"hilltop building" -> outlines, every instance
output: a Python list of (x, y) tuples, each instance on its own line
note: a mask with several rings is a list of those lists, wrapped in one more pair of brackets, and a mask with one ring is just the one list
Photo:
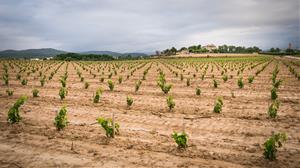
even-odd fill
[(210, 52), (211, 52), (216, 49), (218, 48), (213, 44), (209, 44), (207, 45), (202, 47), (208, 50)]

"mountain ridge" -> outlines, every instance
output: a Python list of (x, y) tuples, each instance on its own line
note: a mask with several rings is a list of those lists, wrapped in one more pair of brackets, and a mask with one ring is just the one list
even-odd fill
[[(31, 49), (17, 50), (9, 49), (1, 51), (0, 52), (0, 58), (42, 58), (53, 57), (59, 54), (69, 53), (69, 51), (65, 51), (52, 48), (41, 48), (37, 49)], [(116, 57), (124, 57), (130, 55), (133, 57), (144, 56), (148, 56), (148, 55), (144, 53), (132, 52), (126, 53), (122, 53), (110, 51), (99, 51), (95, 50), (93, 51), (73, 52), (70, 53), (87, 54), (106, 55), (108, 55)]]

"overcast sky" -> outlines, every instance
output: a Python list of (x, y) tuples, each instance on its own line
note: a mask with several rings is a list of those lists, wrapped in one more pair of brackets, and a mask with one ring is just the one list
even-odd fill
[(169, 48), (173, 46), (177, 48), (197, 44), (203, 45), (212, 43), (217, 45), (226, 44), (248, 46), (258, 46), (264, 49), (274, 47), (287, 48), (289, 41), (295, 47), (300, 48), (300, 17), (299, 0), (0, 0), (0, 50), (11, 49), (46, 48), (55, 48), (70, 51), (107, 50), (122, 52), (147, 52)]

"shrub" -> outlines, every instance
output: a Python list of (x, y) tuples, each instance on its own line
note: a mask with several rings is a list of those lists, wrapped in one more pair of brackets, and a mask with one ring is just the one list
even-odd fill
[(84, 81), (84, 77), (80, 77), (80, 81), (83, 82)]
[(87, 89), (88, 88), (90, 84), (87, 82), (84, 83), (84, 88)]
[(284, 133), (277, 133), (275, 134), (271, 134), (273, 135), (269, 138), (268, 138), (264, 144), (264, 153), (263, 153), (266, 159), (271, 160), (276, 160), (276, 156), (277, 148), (278, 148), (282, 147), (282, 143), (287, 140), (287, 135)]
[(162, 89), (162, 91), (166, 94), (169, 92), (172, 87), (172, 85), (170, 84), (164, 84), (161, 89)]
[(225, 83), (228, 79), (228, 76), (226, 75), (223, 76), (223, 80)]
[(248, 79), (248, 83), (251, 83), (249, 84), (253, 83), (254, 77), (255, 76), (249, 76)]
[(201, 80), (204, 80), (205, 75), (203, 73), (201, 76)]
[(268, 114), (271, 118), (275, 118), (277, 116), (277, 112), (279, 108), (279, 102), (280, 101), (276, 100), (274, 101), (273, 101), (271, 105), (270, 105), (268, 110)]
[(45, 75), (44, 77), (40, 79), (40, 83), (42, 87), (43, 87), (45, 83), (45, 77), (46, 79)]
[(277, 94), (277, 90), (274, 86), (271, 90), (271, 100), (273, 100), (277, 99), (278, 95)]
[(8, 74), (4, 74), (2, 78), (3, 78), (5, 86), (6, 85), (10, 84), (9, 83), (9, 81)]
[(273, 84), (273, 87), (278, 89), (282, 82), (282, 80), (278, 79), (280, 80), (275, 80)]
[(172, 87), (172, 85), (171, 84), (167, 84), (166, 82), (165, 75), (163, 72), (160, 72), (159, 77), (157, 80), (157, 84), (166, 95), (170, 90)]
[(23, 79), (21, 82), (22, 85), (27, 85), (28, 81), (27, 79)]
[(100, 97), (103, 91), (100, 87), (98, 90), (97, 88), (96, 94), (93, 100), (94, 103), (98, 103), (100, 99)]
[(196, 90), (196, 95), (200, 95), (201, 93), (201, 91), (199, 87), (197, 87)]
[(214, 78), (213, 82), (214, 88), (217, 88), (218, 87), (218, 83)]
[(60, 80), (62, 87), (66, 87), (66, 79), (65, 78), (61, 78)]
[[(106, 136), (110, 138), (113, 138), (113, 124), (111, 119), (99, 118), (98, 117), (97, 121), (102, 127), (106, 132)], [(119, 124), (115, 123), (114, 126), (115, 124), (114, 128), (115, 126), (115, 134), (119, 134), (119, 126), (120, 128)]]
[(233, 98), (237, 97), (235, 96), (233, 91), (231, 91), (231, 97)]
[(214, 110), (212, 110), (216, 113), (220, 113), (222, 111), (223, 101), (221, 97), (217, 98), (217, 99), (215, 103)]
[(19, 80), (21, 79), (21, 75), (19, 73), (16, 75), (16, 79)]
[(178, 146), (178, 148), (186, 148), (187, 146), (188, 137), (186, 133), (185, 132), (181, 133), (174, 132), (172, 135), (172, 137), (175, 141)]
[(102, 76), (100, 79), (100, 82), (104, 83), (102, 82), (104, 82), (104, 78)]
[(12, 124), (20, 121), (21, 119), (21, 115), (20, 117), (19, 110), (20, 106), (24, 104), (27, 99), (27, 97), (25, 96), (21, 96), (16, 102), (13, 106), (13, 107), (10, 108), (8, 112), (8, 116), (7, 121)]
[(239, 88), (243, 88), (244, 87), (243, 78), (241, 76), (238, 80), (238, 84)]
[(12, 96), (14, 92), (13, 90), (7, 89), (6, 92), (8, 96)]
[(180, 80), (183, 81), (184, 77), (183, 78), (183, 74), (180, 74)]
[(67, 118), (67, 111), (66, 106), (63, 106), (57, 114), (54, 121), (54, 125), (56, 126), (57, 130), (61, 130), (65, 128), (66, 127), (68, 123)]
[(190, 86), (190, 78), (187, 78), (186, 85), (189, 86)]
[(35, 89), (32, 90), (33, 97), (38, 97), (39, 91), (39, 90), (35, 88)]
[(133, 103), (133, 101), (132, 97), (128, 96), (127, 97), (126, 102), (127, 100), (127, 106), (130, 107)]
[(172, 96), (168, 96), (167, 99), (167, 104), (169, 108), (170, 112), (175, 106), (175, 102), (173, 101), (173, 97)]
[(111, 92), (112, 90), (113, 92), (114, 86), (114, 84), (112, 80), (108, 80), (108, 86)]
[(62, 101), (66, 96), (67, 94), (67, 89), (65, 87), (61, 87), (59, 93), (59, 95)]
[(139, 89), (142, 83), (141, 79), (140, 81), (139, 79), (135, 84), (135, 91), (136, 93)]
[(121, 84), (123, 79), (122, 76), (119, 76), (118, 80), (119, 84)]
[(111, 72), (108, 76), (108, 77), (110, 80), (113, 74)]

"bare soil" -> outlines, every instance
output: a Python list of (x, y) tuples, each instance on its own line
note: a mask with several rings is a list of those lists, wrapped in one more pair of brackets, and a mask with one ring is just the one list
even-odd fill
[[(272, 61), (255, 79), (252, 84), (248, 84), (247, 77), (256, 73), (266, 62), (252, 69), (248, 69), (249, 62), (242, 74), (245, 86), (242, 90), (238, 88), (237, 81), (239, 77), (236, 70), (229, 71), (228, 75), (234, 76), (225, 83), (222, 79), (221, 71), (216, 68), (220, 64), (210, 63), (204, 81), (200, 77), (204, 69), (200, 69), (198, 73), (191, 65), (186, 63), (185, 72), (177, 69), (172, 62), (164, 60), (147, 61), (145, 66), (135, 71), (130, 78), (126, 79), (129, 69), (122, 72), (120, 67), (117, 75), (113, 75), (112, 79), (115, 83), (115, 91), (109, 91), (107, 84), (108, 67), (112, 64), (110, 62), (105, 69), (105, 80), (102, 84), (99, 80), (103, 69), (99, 72), (93, 69), (98, 64), (85, 65), (88, 71), (82, 70), (78, 62), (70, 62), (67, 70), (69, 75), (67, 80), (68, 94), (65, 100), (61, 101), (58, 95), (60, 85), (59, 78), (64, 74), (67, 63), (62, 65), (51, 81), (47, 82), (44, 87), (40, 86), (38, 72), (30, 74), (28, 78), (28, 85), (24, 86), (15, 77), (19, 69), (9, 69), (10, 79), (10, 88), (14, 90), (14, 96), (6, 96), (7, 87), (1, 82), (0, 99), (0, 167), (164, 167), (300, 167), (300, 81), (295, 78), (283, 64), (279, 62), (279, 73), (277, 77), (285, 82), (280, 86), (278, 93), (280, 106), (277, 119), (270, 119), (266, 113), (271, 102), (270, 97), (270, 91), (272, 87), (271, 74), (275, 67), (276, 61)], [(266, 160), (263, 155), (263, 144), (273, 132), (285, 132), (289, 138), (277, 152), (277, 160), (273, 161)], [(120, 134), (113, 139), (106, 138), (104, 130), (95, 122), (98, 117), (111, 117), (115, 111), (116, 122), (120, 124)], [(29, 99), (21, 108), (22, 121), (16, 124), (7, 124), (7, 112), (20, 95), (28, 95)], [(166, 102), (166, 96), (156, 84), (159, 68), (164, 71), (168, 83), (173, 85), (169, 95), (173, 96), (176, 104), (173, 110), (169, 112)], [(57, 131), (53, 123), (57, 112), (63, 105), (67, 105), (69, 125), (62, 131)], [(182, 132), (183, 126), (189, 138), (187, 150), (179, 150), (171, 136), (173, 131)], [(215, 101), (218, 96), (222, 96), (224, 104), (221, 114), (212, 113)], [(186, 79), (182, 81), (169, 70), (167, 66), (191, 78), (191, 86), (186, 86)], [(138, 92), (134, 91), (136, 81), (142, 78), (144, 70), (153, 63)], [(56, 63), (51, 65), (44, 62), (43, 71), (47, 76), (60, 65)], [(93, 103), (93, 96), (100, 85), (104, 90), (99, 103)], [(84, 89), (84, 84), (77, 75), (75, 67), (79, 69), (84, 77), (90, 84), (89, 89)], [(128, 108), (126, 102), (126, 95), (131, 95), (134, 100), (132, 107)], [(40, 97), (32, 98), (32, 87), (40, 89)], [(212, 77), (213, 73), (220, 84), (218, 88), (213, 88)], [(201, 89), (201, 95), (196, 97), (195, 90), (198, 85)], [(118, 75), (123, 75), (123, 82), (118, 84)], [(241, 62), (228, 62), (228, 64), (240, 66)], [(42, 63), (33, 61), (32, 65), (36, 67)], [(96, 74), (96, 79), (90, 74), (89, 70)], [(2, 68), (5, 61), (1, 61), (1, 74), (3, 74)], [(49, 65), (51, 70), (44, 71)], [(128, 67), (126, 61), (122, 66)], [(106, 63), (98, 63), (104, 67)], [(299, 73), (300, 68), (295, 66)], [(26, 66), (21, 61), (21, 66)], [(196, 77), (191, 76), (195, 73)], [(22, 76), (26, 76), (25, 72)]]

